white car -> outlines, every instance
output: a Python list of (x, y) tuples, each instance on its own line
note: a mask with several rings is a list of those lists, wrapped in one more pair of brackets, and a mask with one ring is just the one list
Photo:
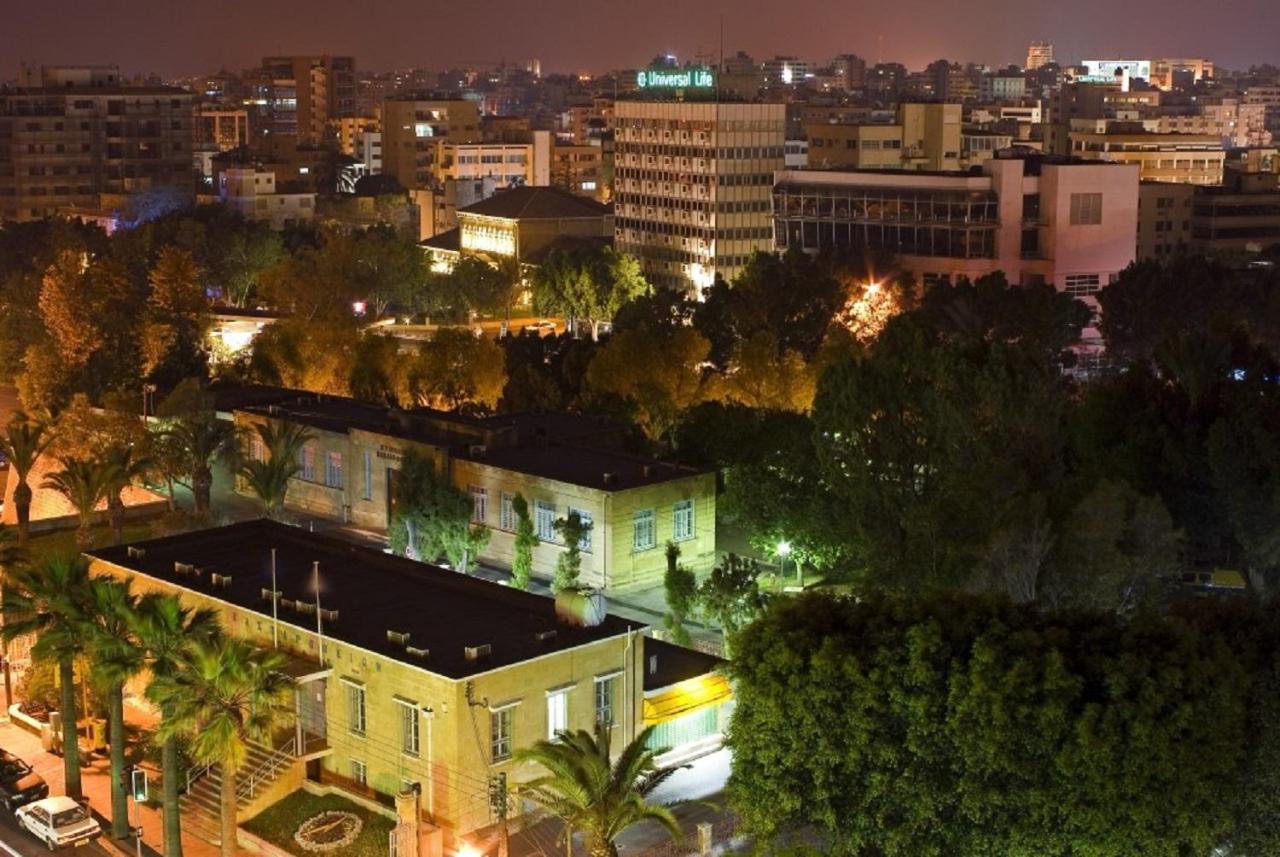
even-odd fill
[(101, 828), (86, 807), (65, 796), (58, 796), (43, 799), (23, 806), (16, 811), (15, 816), (19, 824), (41, 841), (52, 851), (65, 846), (83, 846), (101, 834)]

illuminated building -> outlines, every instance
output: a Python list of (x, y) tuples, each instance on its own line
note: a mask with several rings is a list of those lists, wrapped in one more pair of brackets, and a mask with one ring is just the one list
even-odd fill
[(972, 279), (1001, 270), (1015, 284), (1047, 283), (1074, 296), (1090, 299), (1133, 261), (1138, 207), (1138, 168), (1033, 155), (1022, 157), (996, 157), (983, 163), (980, 171), (916, 172), (897, 170), (863, 171), (784, 171), (774, 190), (777, 245), (778, 250), (871, 249), (893, 254), (897, 268), (925, 285), (962, 276)]
[(610, 191), (603, 174), (603, 151), (600, 145), (557, 145), (551, 151), (551, 185), (602, 202), (608, 200)]
[(608, 207), (588, 198), (553, 187), (520, 187), (501, 192), (457, 210), (458, 226), (426, 240), (422, 246), (429, 256), (434, 270), (450, 270), (462, 255), (477, 254), (492, 258), (513, 258), (524, 264), (533, 263), (553, 245), (565, 239), (579, 239), (596, 243), (607, 243), (614, 233), (614, 219)]
[(114, 67), (44, 67), (37, 78), (29, 72), (23, 76), (27, 86), (0, 88), (0, 220), (36, 220), (69, 208), (98, 209), (101, 195), (127, 195), (164, 188), (174, 190), (181, 197), (192, 197), (195, 189), (194, 151), (196, 147), (194, 93), (170, 86), (123, 86)]
[(1152, 60), (1150, 72), (1150, 83), (1163, 90), (1171, 90), (1177, 88), (1190, 88), (1200, 81), (1214, 78), (1215, 68), (1213, 61), (1202, 58), (1191, 58), (1171, 59), (1169, 58)]
[[(1163, 133), (1148, 129), (1152, 122), (1131, 122), (1101, 119), (1073, 119), (1067, 129), (1067, 149), (1071, 155), (1082, 159), (1137, 164), (1143, 180), (1209, 185), (1222, 184), (1225, 155), (1222, 138), (1218, 135)], [(1057, 150), (1062, 151), (1060, 138), (1056, 143)]]
[(1028, 51), (1026, 63), (1026, 69), (1030, 71), (1038, 69), (1055, 62), (1053, 43), (1037, 41), (1030, 44)]
[(455, 98), (438, 99), (405, 97), (389, 99), (383, 103), (382, 124), (383, 172), (395, 178), (406, 189), (428, 188), (432, 186), (437, 143), (441, 141), (452, 143), (477, 143), (482, 141), (479, 107), (476, 102)]
[(211, 109), (202, 106), (197, 113), (197, 142), (204, 150), (220, 152), (232, 150), (249, 144), (251, 139), (249, 113), (246, 109), (230, 110)]
[[(91, 551), (90, 575), (128, 580), (136, 592), (176, 595), (187, 609), (211, 609), (228, 636), (281, 653), (294, 719), (288, 732), (249, 746), (254, 785), (241, 791), (240, 817), (251, 817), (292, 791), (307, 787), (397, 806), (400, 821), (418, 836), (412, 855), (468, 854), (463, 837), (494, 821), (486, 794), (488, 776), (501, 774), (512, 794), (539, 772), (516, 758), (519, 751), (564, 731), (604, 729), (614, 749), (623, 747), (650, 724), (672, 753), (667, 759), (684, 759), (717, 748), (733, 694), (718, 658), (645, 638), (643, 624), (609, 614), (607, 602), (597, 595), (543, 596), (264, 519)], [(183, 815), (200, 817), (197, 827), (216, 830), (217, 777), (204, 777), (183, 799)], [(379, 457), (380, 468), (395, 462)]]
[(253, 83), (256, 99), (268, 119), (266, 128), (271, 134), (296, 136), (300, 144), (320, 144), (330, 137), (330, 121), (356, 115), (355, 60), (349, 56), (281, 56), (264, 58)]
[(784, 168), (785, 105), (778, 103), (725, 103), (710, 101), (636, 101), (620, 101), (615, 105), (614, 194), (617, 250), (638, 257), (645, 275), (654, 286), (698, 290), (711, 286), (717, 275), (732, 280), (755, 252), (772, 248), (770, 197), (774, 171)]

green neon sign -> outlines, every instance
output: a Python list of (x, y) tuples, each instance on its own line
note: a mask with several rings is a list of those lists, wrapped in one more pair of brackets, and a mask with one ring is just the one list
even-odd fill
[(637, 83), (639, 88), (704, 89), (714, 87), (714, 75), (711, 70), (704, 68), (673, 70), (665, 69), (644, 69), (637, 72)]

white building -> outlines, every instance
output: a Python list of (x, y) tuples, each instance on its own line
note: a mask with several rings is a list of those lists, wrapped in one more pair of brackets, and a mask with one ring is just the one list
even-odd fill
[(218, 192), (220, 201), (224, 206), (248, 219), (269, 222), (274, 230), (283, 230), (286, 226), (314, 220), (316, 192), (283, 190), (277, 187), (276, 178), (274, 172), (264, 172), (249, 168), (233, 168), (223, 171), (220, 176)]

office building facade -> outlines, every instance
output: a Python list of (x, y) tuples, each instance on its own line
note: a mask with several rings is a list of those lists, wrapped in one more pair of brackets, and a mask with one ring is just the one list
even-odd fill
[(658, 101), (619, 101), (615, 108), (614, 202), (617, 250), (637, 257), (647, 278), (656, 286), (698, 291), (708, 288), (718, 276), (732, 280), (754, 253), (772, 248), (770, 197), (774, 171), (784, 168), (786, 109), (781, 103), (741, 103)]

